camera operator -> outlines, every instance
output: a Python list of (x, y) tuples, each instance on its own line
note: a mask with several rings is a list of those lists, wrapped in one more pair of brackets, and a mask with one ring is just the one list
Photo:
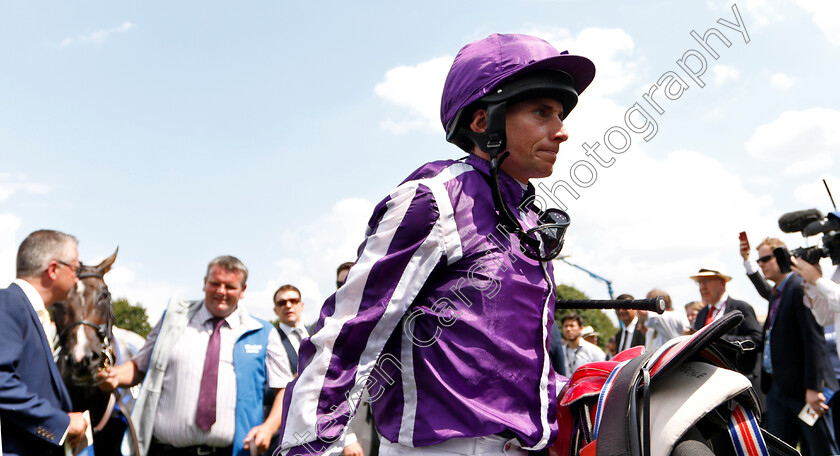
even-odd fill
[[(840, 327), (840, 265), (835, 271), (831, 280), (823, 277), (821, 269), (817, 266), (795, 257), (791, 257), (791, 269), (805, 281), (804, 287), (805, 295), (804, 303), (806, 307), (810, 308), (813, 315), (819, 324), (823, 326), (834, 324), (835, 330)], [(840, 355), (840, 343), (836, 350)]]
[[(761, 384), (766, 396), (767, 411), (763, 425), (768, 430), (792, 446), (802, 443), (803, 454), (821, 455), (838, 453), (828, 422), (833, 424), (831, 414), (823, 391), (827, 384), (831, 390), (837, 390), (836, 379), (829, 371), (823, 330), (802, 304), (804, 295), (801, 277), (781, 270), (773, 251), (785, 245), (780, 239), (766, 238), (757, 246), (759, 273), (749, 261), (749, 246), (744, 236), (741, 240), (741, 252), (748, 275), (760, 294), (769, 301), (768, 315), (764, 325)], [(822, 417), (811, 427), (798, 418), (804, 403), (809, 404), (813, 411)], [(774, 282), (772, 288), (767, 280)]]

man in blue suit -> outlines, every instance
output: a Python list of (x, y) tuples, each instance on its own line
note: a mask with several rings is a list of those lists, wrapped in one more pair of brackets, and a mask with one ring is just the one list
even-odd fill
[(74, 446), (84, 434), (87, 425), (81, 413), (71, 413), (70, 399), (53, 359), (51, 350), (42, 325), (43, 312), (56, 302), (64, 300), (77, 281), (77, 274), (79, 267), (77, 240), (72, 236), (52, 230), (42, 230), (31, 233), (22, 243), (17, 254), (17, 278), (8, 288), (0, 290), (0, 384), (0, 419), (2, 423), (2, 448), (5, 455), (64, 455), (61, 446), (65, 441)]
[[(758, 245), (758, 264), (762, 274), (748, 270), (748, 275), (760, 294), (769, 300), (768, 314), (764, 326), (764, 340), (761, 352), (762, 366), (761, 385), (766, 395), (766, 411), (763, 424), (766, 429), (792, 446), (799, 442), (803, 455), (817, 455), (838, 454), (836, 443), (828, 424), (832, 421), (831, 412), (826, 404), (825, 389), (837, 391), (837, 382), (827, 363), (824, 333), (809, 310), (803, 304), (803, 280), (798, 275), (782, 271), (774, 255), (774, 249), (785, 246), (781, 239), (767, 238)], [(813, 425), (808, 425), (797, 417), (806, 404), (820, 417)], [(764, 279), (771, 280), (775, 284), (772, 288)]]

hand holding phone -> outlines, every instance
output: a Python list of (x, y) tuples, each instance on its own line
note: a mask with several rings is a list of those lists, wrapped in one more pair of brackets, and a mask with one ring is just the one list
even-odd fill
[(744, 261), (748, 261), (749, 255), (750, 247), (746, 232), (744, 231), (739, 233), (740, 247), (740, 253)]

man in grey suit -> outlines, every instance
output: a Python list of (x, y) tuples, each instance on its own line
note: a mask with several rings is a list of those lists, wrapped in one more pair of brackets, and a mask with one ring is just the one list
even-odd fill
[(77, 281), (77, 273), (81, 265), (78, 259), (77, 239), (58, 231), (41, 230), (32, 233), (22, 242), (17, 255), (17, 279), (7, 288), (0, 291), (0, 398), (0, 419), (3, 423), (2, 432), (2, 449), (6, 456), (23, 455), (64, 455), (61, 446), (65, 441), (75, 446), (84, 435), (87, 425), (81, 413), (73, 413), (69, 396), (52, 357), (52, 353), (41, 320), (47, 318), (45, 313), (53, 303), (64, 300)]

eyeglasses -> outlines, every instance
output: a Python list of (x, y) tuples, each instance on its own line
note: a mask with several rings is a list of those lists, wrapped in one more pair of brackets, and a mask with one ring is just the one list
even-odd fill
[(341, 288), (345, 283), (345, 281), (336, 281), (336, 284), (337, 288)]
[(279, 299), (279, 300), (275, 302), (275, 306), (283, 307), (284, 306), (288, 303), (289, 304), (294, 305), (293, 306), (298, 304), (302, 301), (301, 300), (300, 298), (292, 298), (288, 299)]
[(775, 257), (771, 254), (766, 256), (758, 258), (757, 261), (759, 263), (764, 263), (768, 262)]
[(75, 266), (60, 260), (55, 260), (57, 263), (67, 267), (74, 271), (75, 276), (79, 278), (81, 267), (81, 263), (79, 266)]

